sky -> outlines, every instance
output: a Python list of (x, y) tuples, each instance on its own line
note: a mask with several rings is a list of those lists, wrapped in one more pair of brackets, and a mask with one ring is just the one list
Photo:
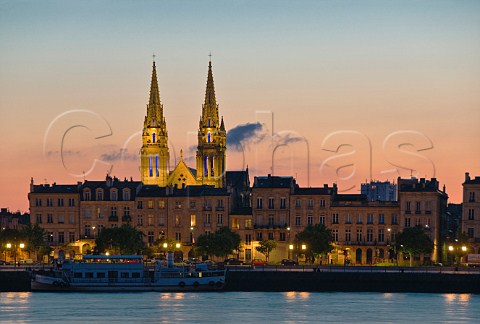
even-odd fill
[(301, 187), (337, 183), (340, 192), (359, 193), (360, 183), (368, 180), (395, 181), (398, 177), (437, 178), (455, 204), (461, 202), (465, 171), (480, 177), (480, 1), (191, 1), (0, 1), (0, 206), (27, 212), (30, 178), (36, 183), (75, 183), (79, 181), (104, 179), (107, 172), (119, 178), (140, 179), (139, 164), (140, 135), (148, 101), (153, 52), (156, 62), (161, 100), (164, 106), (170, 145), (171, 165), (178, 161), (182, 149), (184, 160), (193, 168), (198, 123), (205, 92), (209, 53), (212, 61), (217, 101), (228, 131), (227, 170), (239, 170), (248, 167), (251, 177), (270, 174), (295, 176)]

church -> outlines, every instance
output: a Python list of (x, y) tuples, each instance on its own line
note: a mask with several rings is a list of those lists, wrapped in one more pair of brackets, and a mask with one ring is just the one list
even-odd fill
[(226, 132), (223, 117), (219, 119), (219, 107), (216, 101), (211, 59), (208, 66), (208, 72), (204, 103), (202, 107), (202, 114), (199, 121), (198, 136), (198, 143), (196, 155), (196, 169), (189, 168), (183, 160), (183, 154), (181, 154), (180, 161), (170, 171), (167, 124), (164, 114), (164, 109), (160, 99), (155, 61), (153, 62), (149, 100), (142, 133), (141, 164), (141, 180), (144, 185), (157, 185), (161, 187), (173, 186), (179, 188), (194, 185), (209, 185), (219, 189), (225, 187), (226, 155)]

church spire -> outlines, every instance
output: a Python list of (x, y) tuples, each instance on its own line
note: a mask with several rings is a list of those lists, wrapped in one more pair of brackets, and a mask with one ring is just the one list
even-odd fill
[(211, 59), (209, 62), (207, 80), (204, 104), (202, 108), (202, 122), (205, 126), (210, 119), (210, 126), (218, 125), (218, 118), (219, 120), (218, 111), (218, 106), (216, 102), (214, 83), (213, 76)]
[(161, 104), (159, 91), (155, 61), (153, 60), (152, 72), (150, 89), (150, 93), (149, 102), (147, 106), (147, 114), (146, 119), (148, 119), (149, 125), (158, 125), (164, 123), (163, 109), (163, 105)]

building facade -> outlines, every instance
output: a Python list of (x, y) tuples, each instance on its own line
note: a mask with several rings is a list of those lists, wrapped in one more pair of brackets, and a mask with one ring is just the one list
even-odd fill
[(467, 235), (470, 244), (469, 253), (480, 254), (480, 176), (470, 177), (469, 173), (465, 173), (465, 180), (463, 184), (463, 207), (461, 223), (461, 231)]

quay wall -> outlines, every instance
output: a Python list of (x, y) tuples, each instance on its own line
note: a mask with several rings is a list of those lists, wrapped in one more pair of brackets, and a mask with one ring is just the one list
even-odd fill
[(226, 291), (270, 291), (274, 292), (291, 291), (322, 292), (408, 292), (431, 293), (480, 293), (480, 274), (457, 274), (435, 273), (393, 273), (371, 272), (282, 272), (228, 271)]
[[(295, 291), (318, 292), (410, 292), (433, 293), (480, 293), (480, 274), (421, 273), (343, 272), (308, 272), (280, 271), (276, 272), (264, 271), (228, 271), (226, 291), (261, 291), (276, 292)], [(30, 273), (26, 271), (0, 271), (0, 292), (15, 292), (30, 291)]]

